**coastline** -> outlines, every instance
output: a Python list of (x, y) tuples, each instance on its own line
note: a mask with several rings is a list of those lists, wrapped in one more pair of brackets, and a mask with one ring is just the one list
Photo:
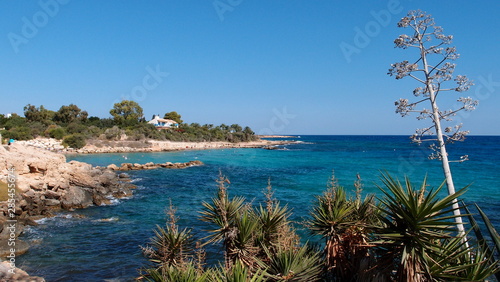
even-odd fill
[(300, 138), (300, 136), (290, 135), (259, 135), (256, 137), (261, 138), (274, 138), (278, 139), (287, 138)]
[[(93, 205), (97, 206), (108, 205), (112, 199), (131, 196), (135, 187), (123, 171), (161, 168), (180, 169), (204, 164), (199, 161), (191, 161), (187, 163), (136, 164), (126, 163), (120, 167), (113, 165), (106, 167), (94, 167), (88, 164), (75, 161), (66, 162), (66, 154), (95, 154), (137, 152), (152, 152), (241, 148), (260, 148), (271, 149), (277, 146), (295, 143), (295, 141), (275, 141), (259, 139), (255, 141), (235, 143), (227, 142), (180, 142), (149, 140), (145, 141), (112, 141), (92, 140), (84, 147), (80, 149), (64, 148), (60, 141), (50, 138), (38, 138), (26, 141), (17, 141), (9, 146), (0, 146), (0, 180), (7, 183), (10, 169), (15, 173), (15, 182), (16, 194), (12, 199), (15, 204), (15, 208), (10, 216), (10, 206), (5, 199), (0, 199), (0, 239), (7, 239), (12, 237), (16, 245), (14, 252), (5, 245), (0, 245), (0, 255), (3, 261), (0, 265), (0, 278), (32, 279), (29, 281), (46, 281), (40, 277), (32, 276), (16, 267), (14, 258), (28, 251), (29, 245), (18, 237), (28, 225), (36, 225), (35, 219), (54, 216), (54, 212), (62, 210), (71, 210), (85, 208)], [(8, 232), (9, 220), (13, 215), (15, 219), (16, 232), (13, 238)], [(13, 256), (8, 264), (4, 259), (9, 259), (9, 255)]]
[(171, 151), (194, 150), (224, 149), (233, 148), (263, 148), (275, 146), (284, 145), (295, 143), (295, 141), (275, 140), (264, 140), (260, 139), (255, 141), (234, 143), (218, 141), (212, 142), (159, 141), (157, 140), (133, 141), (113, 141), (91, 140), (81, 149), (65, 148), (62, 146), (61, 141), (51, 138), (37, 138), (26, 141), (16, 141), (17, 143), (28, 146), (55, 152), (66, 154), (90, 154), (113, 153), (146, 152), (158, 152)]

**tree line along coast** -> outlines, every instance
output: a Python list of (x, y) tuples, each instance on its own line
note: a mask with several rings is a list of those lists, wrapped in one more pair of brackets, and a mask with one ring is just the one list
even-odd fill
[(213, 124), (184, 123), (180, 114), (174, 111), (166, 113), (162, 118), (155, 116), (149, 122), (145, 119), (142, 108), (136, 101), (124, 100), (115, 104), (110, 111), (111, 118), (101, 118), (94, 116), (89, 116), (88, 112), (73, 104), (61, 106), (57, 111), (46, 109), (43, 105), (37, 106), (29, 104), (24, 107), (24, 117), (17, 114), (0, 114), (0, 133), (2, 137), (2, 144), (6, 144), (11, 140), (29, 140), (39, 137), (54, 138), (62, 141), (63, 146), (79, 149), (84, 147), (91, 140), (114, 141), (134, 141), (163, 140), (189, 142), (228, 142), (232, 143), (256, 141), (258, 138), (250, 127), (243, 127), (238, 124), (227, 125), (223, 124), (217, 126)]

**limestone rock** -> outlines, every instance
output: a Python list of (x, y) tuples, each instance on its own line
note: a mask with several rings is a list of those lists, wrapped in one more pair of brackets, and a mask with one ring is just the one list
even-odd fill
[[(6, 258), (13, 253), (14, 253), (15, 256), (21, 255), (27, 252), (29, 248), (29, 244), (19, 239), (15, 239), (14, 241), (5, 240), (0, 241), (0, 257), (5, 259)], [(10, 246), (8, 242), (13, 242), (16, 244), (11, 246)], [(11, 249), (15, 251), (11, 253)]]
[(119, 170), (119, 167), (114, 164), (111, 164), (107, 166), (108, 169), (115, 170)]
[(46, 280), (42, 278), (35, 276), (30, 276), (29, 274), (22, 270), (18, 268), (12, 267), (15, 265), (11, 265), (8, 261), (4, 261), (0, 263), (0, 281), (22, 281), (39, 282), (43, 282)]
[(117, 169), (115, 170), (125, 171), (132, 170), (153, 169), (160, 168), (180, 169), (189, 167), (194, 166), (203, 165), (203, 162), (202, 162), (198, 160), (194, 160), (196, 161), (191, 161), (184, 163), (174, 163), (170, 162), (160, 163), (156, 164), (151, 162), (144, 164), (143, 165), (138, 163), (130, 164), (132, 163), (124, 163), (118, 168), (116, 165)]
[(59, 207), (61, 206), (61, 202), (59, 200), (53, 199), (45, 199), (44, 202), (45, 200), (45, 205), (52, 207)]
[(92, 205), (93, 203), (92, 193), (88, 190), (80, 187), (72, 186), (67, 191), (61, 199), (61, 204), (62, 208), (66, 209), (85, 208)]

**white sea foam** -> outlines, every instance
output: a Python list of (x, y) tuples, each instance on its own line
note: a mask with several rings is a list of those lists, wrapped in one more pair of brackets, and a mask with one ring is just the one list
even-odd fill
[(143, 180), (143, 178), (137, 177), (139, 178), (134, 178), (130, 180), (130, 183), (133, 183), (138, 182)]
[(109, 218), (104, 218), (95, 220), (93, 221), (100, 222), (110, 222), (117, 221), (120, 219), (117, 217), (111, 217)]

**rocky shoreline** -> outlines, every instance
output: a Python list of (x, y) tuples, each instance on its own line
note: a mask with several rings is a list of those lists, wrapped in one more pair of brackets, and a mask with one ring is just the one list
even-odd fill
[(122, 163), (120, 167), (119, 167), (114, 164), (109, 165), (107, 168), (116, 171), (142, 170), (161, 168), (176, 169), (181, 169), (190, 167), (195, 166), (203, 165), (203, 162), (202, 162), (198, 160), (194, 160), (196, 161), (191, 161), (184, 163), (174, 163), (170, 162), (162, 163), (158, 163), (156, 164), (152, 162), (144, 164), (140, 164), (136, 163), (135, 164), (129, 163)]
[(16, 141), (15, 143), (40, 149), (67, 154), (88, 154), (111, 153), (151, 152), (173, 151), (190, 150), (225, 149), (232, 148), (262, 148), (272, 146), (290, 144), (295, 142), (293, 141), (259, 140), (248, 142), (230, 143), (232, 142), (180, 142), (152, 140), (134, 141), (129, 141), (125, 140), (119, 141), (97, 140), (89, 140), (87, 145), (80, 149), (66, 148), (62, 145), (60, 141), (52, 138), (36, 138), (36, 139), (25, 141)]
[(162, 168), (173, 169), (180, 169), (204, 164), (198, 160), (185, 163), (137, 164), (125, 163), (119, 167), (113, 164), (107, 167), (95, 167), (86, 163), (75, 161), (66, 162), (66, 157), (62, 154), (26, 145), (20, 142), (15, 142), (8, 147), (0, 146), (0, 180), (3, 184), (2, 191), (0, 201), (0, 257), (7, 260), (0, 264), (0, 281), (11, 281), (6, 279), (14, 279), (14, 281), (45, 281), (41, 277), (30, 277), (23, 271), (15, 267), (15, 257), (27, 252), (30, 245), (18, 238), (27, 225), (36, 225), (35, 219), (53, 216), (55, 212), (62, 210), (70, 210), (111, 204), (112, 200), (131, 196), (135, 187), (130, 181), (129, 175), (122, 171), (132, 170)]

